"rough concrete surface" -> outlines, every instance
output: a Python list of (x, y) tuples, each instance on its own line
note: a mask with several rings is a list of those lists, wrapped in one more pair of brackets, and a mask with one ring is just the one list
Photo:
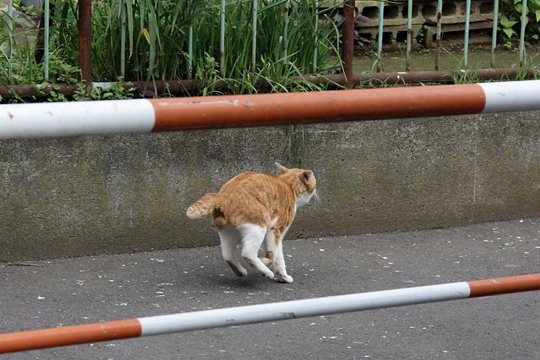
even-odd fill
[(274, 172), (273, 162), (277, 160), (285, 165), (312, 168), (318, 179), (319, 205), (303, 208), (289, 232), (289, 238), (341, 235), (447, 227), (485, 221), (540, 216), (540, 131), (539, 112), (517, 113), (342, 123), (287, 127), (271, 127), (180, 132), (165, 134), (89, 137), (49, 140), (1, 141), (0, 149), (0, 260), (42, 259), (105, 253), (120, 253), (170, 248), (216, 245), (216, 237), (206, 221), (190, 221), (184, 214), (186, 207), (205, 193), (215, 191), (230, 177), (247, 170)]
[[(285, 242), (285, 250), (289, 273), (295, 278), (293, 284), (278, 284), (250, 271), (247, 278), (237, 278), (220, 257), (220, 249), (216, 247), (147, 252), (130, 255), (110, 255), (20, 263), (0, 264), (0, 332), (6, 332), (192, 311), (442, 283), (533, 273), (540, 271), (540, 218), (472, 225), (464, 227), (416, 232), (304, 239)], [(489, 360), (538, 359), (540, 318), (540, 291), (524, 293), (285, 321), (42, 350), (0, 356), (2, 360), (112, 359), (116, 360), (163, 359), (481, 359)]]

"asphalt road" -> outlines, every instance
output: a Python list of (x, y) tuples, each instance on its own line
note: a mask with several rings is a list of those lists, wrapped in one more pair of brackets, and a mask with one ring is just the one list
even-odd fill
[[(219, 247), (181, 249), (124, 255), (100, 256), (26, 263), (0, 264), (0, 332), (6, 332), (236, 306), (441, 283), (540, 272), (540, 219), (536, 218), (430, 231), (352, 236), (286, 241), (285, 248), (288, 271), (295, 279), (293, 284), (274, 283), (251, 271), (247, 278), (236, 278), (221, 259)], [(540, 359), (540, 291), (533, 292), (294, 320), (58, 348), (3, 355), (2, 359), (334, 359)]]

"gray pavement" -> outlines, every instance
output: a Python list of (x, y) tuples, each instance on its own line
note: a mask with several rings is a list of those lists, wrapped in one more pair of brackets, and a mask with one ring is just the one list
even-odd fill
[[(286, 241), (285, 246), (289, 272), (295, 279), (294, 284), (278, 284), (263, 278), (251, 271), (247, 278), (236, 278), (221, 259), (218, 247), (161, 251), (123, 255), (99, 256), (25, 263), (0, 263), (0, 332), (6, 332), (235, 306), (422, 285), (540, 272), (540, 218), (428, 231), (378, 234)], [(525, 293), (286, 321), (75, 346), (4, 355), (3, 359), (292, 359), (540, 359), (540, 291)]]

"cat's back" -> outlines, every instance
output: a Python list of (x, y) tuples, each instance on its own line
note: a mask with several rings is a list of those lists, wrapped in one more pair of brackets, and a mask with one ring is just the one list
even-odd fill
[(294, 196), (291, 189), (283, 180), (276, 176), (268, 174), (251, 172), (247, 172), (235, 176), (222, 186), (219, 192), (220, 199), (220, 212), (213, 217), (223, 216), (227, 224), (236, 226), (247, 223), (256, 224), (264, 227), (268, 225), (269, 221), (273, 219), (277, 219), (287, 225), (291, 222), (294, 216), (295, 209), (294, 204)]
[(232, 178), (223, 185), (220, 190), (219, 193), (225, 196), (244, 196), (248, 195), (255, 196), (259, 194), (269, 194), (277, 192), (282, 192), (287, 190), (285, 184), (276, 176), (270, 174), (251, 172), (244, 172)]

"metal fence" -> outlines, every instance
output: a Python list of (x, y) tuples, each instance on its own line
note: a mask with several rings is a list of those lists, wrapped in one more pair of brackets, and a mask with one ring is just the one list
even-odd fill
[[(465, 0), (465, 28), (463, 32), (463, 60), (461, 69), (440, 70), (440, 57), (442, 44), (444, 40), (443, 33), (445, 2), (438, 0), (433, 13), (428, 14), (429, 18), (434, 19), (436, 26), (433, 43), (435, 47), (433, 72), (410, 73), (413, 40), (418, 31), (416, 20), (420, 2), (411, 0), (395, 1), (391, 0), (381, 1), (328, 0), (324, 1), (312, 0), (315, 4), (314, 18), (319, 16), (318, 7), (333, 7), (337, 10), (335, 18), (342, 20), (342, 45), (341, 52), (343, 73), (338, 76), (303, 76), (303, 80), (315, 82), (330, 82), (350, 87), (360, 81), (374, 79), (391, 82), (424, 81), (449, 82), (457, 72), (469, 71), (470, 28), (472, 9), (472, 0)], [(526, 68), (525, 30), (528, 20), (527, 0), (521, 0), (521, 9), (518, 58), (519, 68), (499, 68), (495, 71), (497, 42), (499, 22), (499, 0), (493, 0), (493, 10), (491, 38), (491, 69), (473, 70), (479, 80), (504, 77), (508, 79), (514, 78), (519, 72), (525, 77), (531, 77), (535, 73)], [(355, 36), (355, 25), (367, 17), (362, 12), (363, 3), (378, 3), (376, 10), (369, 13), (371, 17), (377, 19), (376, 42), (376, 72), (366, 75), (355, 74), (353, 68)], [(401, 14), (400, 21), (406, 21), (406, 38), (399, 34), (406, 45), (404, 73), (382, 73), (384, 36), (386, 27), (391, 25), (394, 20), (390, 16), (386, 16), (385, 9), (394, 13), (397, 5)], [(79, 0), (78, 4), (79, 16), (79, 64), (81, 71), (81, 80), (89, 86), (98, 86), (107, 87), (111, 84), (93, 83), (92, 74), (91, 43), (92, 0)], [(43, 2), (43, 68), (45, 81), (49, 81), (49, 64), (50, 0), (26, 0), (26, 3), (32, 3), (40, 7)], [(0, 87), (0, 95), (7, 99), (15, 93), (22, 96), (26, 95), (35, 96), (48, 93), (51, 89), (50, 85), (36, 86), (20, 86)], [(251, 40), (251, 70), (255, 72), (257, 65), (257, 34), (258, 0), (240, 0), (251, 4), (252, 9)], [(225, 24), (225, 15), (230, 1), (221, 0), (219, 11), (219, 40), (220, 66), (222, 73), (225, 65), (223, 56), (227, 51)], [(120, 74), (125, 76), (126, 22), (125, 0), (120, 0), (122, 23)], [(13, 22), (13, 0), (8, 0), (7, 23), (9, 34), (7, 55), (11, 61), (13, 54), (14, 31)], [(188, 39), (186, 65), (188, 69), (188, 74), (192, 74), (194, 57), (193, 50), (193, 28), (189, 27), (187, 34)], [(288, 8), (291, 0), (282, 0), (275, 3), (285, 4), (285, 10), (283, 14), (283, 39), (286, 44), (289, 29)], [(197, 86), (188, 81), (177, 83), (178, 92), (193, 90)], [(72, 93), (76, 87), (62, 84), (56, 87), (59, 92)], [(164, 86), (170, 90), (175, 88), (171, 81), (164, 85), (159, 82), (152, 84), (157, 87)], [(313, 57), (313, 71), (317, 70), (317, 45)], [(137, 83), (135, 87), (144, 88), (144, 83)], [(11, 77), (11, 67), (8, 71)]]

